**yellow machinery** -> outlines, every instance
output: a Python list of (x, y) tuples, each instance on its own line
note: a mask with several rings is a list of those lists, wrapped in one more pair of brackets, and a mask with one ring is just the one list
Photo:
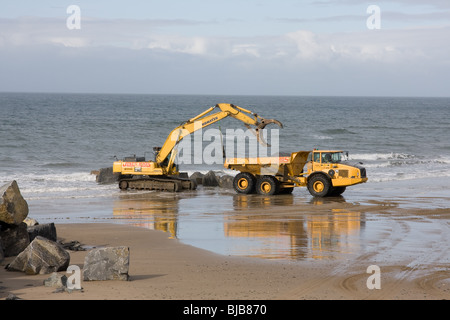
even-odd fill
[(336, 196), (340, 195), (345, 191), (347, 186), (363, 183), (368, 180), (365, 169), (357, 164), (351, 164), (344, 160), (344, 152), (340, 151), (322, 150), (315, 150), (311, 151), (301, 151), (292, 153), (290, 156), (283, 157), (237, 158), (227, 159), (224, 164), (225, 168), (241, 171), (236, 176), (233, 181), (234, 189), (239, 193), (247, 194), (254, 193), (265, 195), (272, 195), (280, 193), (291, 193), (294, 187), (301, 187), (306, 186), (311, 194), (316, 197)]
[(176, 128), (170, 133), (163, 146), (154, 148), (155, 154), (155, 161), (146, 161), (145, 158), (130, 157), (114, 162), (113, 167), (113, 173), (119, 173), (119, 187), (123, 190), (131, 189), (148, 190), (180, 191), (184, 189), (192, 190), (196, 188), (196, 184), (178, 171), (178, 167), (175, 163), (177, 152), (175, 148), (178, 143), (186, 136), (194, 132), (219, 121), (227, 117), (232, 117), (243, 122), (257, 137), (260, 142), (264, 141), (260, 135), (261, 130), (270, 123), (274, 123), (282, 127), (282, 125), (279, 121), (270, 119), (265, 119), (250, 111), (240, 107), (230, 104), (217, 104), (195, 117), (185, 122)]

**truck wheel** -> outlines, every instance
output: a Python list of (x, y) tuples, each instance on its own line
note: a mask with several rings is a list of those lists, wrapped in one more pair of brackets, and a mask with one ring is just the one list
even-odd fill
[(262, 176), (264, 177), (260, 177), (257, 181), (256, 188), (257, 193), (263, 195), (274, 195), (279, 193), (280, 189), (279, 181), (274, 177), (272, 176)]
[(278, 193), (283, 194), (291, 194), (293, 192), (294, 188), (295, 187), (288, 187), (280, 189), (280, 192)]
[(340, 196), (346, 189), (346, 187), (344, 186), (342, 187), (336, 187), (332, 188), (332, 190), (329, 195), (332, 196)]
[(248, 194), (254, 193), (255, 189), (256, 179), (252, 174), (246, 172), (242, 172), (238, 174), (234, 178), (233, 182), (233, 186), (237, 193)]
[(331, 190), (332, 187), (331, 182), (328, 178), (323, 175), (319, 174), (321, 175), (315, 175), (309, 179), (307, 187), (308, 187), (308, 190), (312, 196), (319, 197), (326, 197)]
[(128, 188), (128, 182), (124, 180), (122, 181), (120, 181), (119, 184), (119, 188), (122, 190), (127, 190)]

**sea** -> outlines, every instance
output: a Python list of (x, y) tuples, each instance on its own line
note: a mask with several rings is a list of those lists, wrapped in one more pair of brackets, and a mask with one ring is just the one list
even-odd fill
[[(98, 184), (93, 171), (112, 166), (114, 161), (131, 155), (144, 156), (148, 159), (154, 158), (153, 147), (162, 146), (171, 131), (185, 121), (198, 115), (219, 103), (230, 103), (251, 111), (267, 119), (277, 119), (284, 125), (278, 132), (279, 151), (285, 153), (303, 150), (322, 149), (344, 150), (349, 152), (349, 160), (360, 163), (366, 168), (369, 181), (362, 185), (351, 187), (344, 195), (348, 201), (363, 202), (368, 199), (419, 196), (437, 200), (424, 203), (405, 201), (403, 205), (449, 208), (450, 182), (450, 98), (384, 97), (272, 96), (103, 94), (35, 93), (0, 93), (0, 185), (15, 180), (30, 207), (30, 215), (37, 214), (42, 220), (63, 217), (69, 222), (90, 221), (113, 216), (114, 205), (103, 205), (123, 195), (116, 184)], [(237, 174), (230, 170), (225, 170), (222, 163), (200, 163), (180, 165), (180, 170), (189, 173), (214, 171), (218, 174)], [(225, 135), (227, 129), (247, 129), (240, 121), (228, 118), (211, 126)], [(302, 187), (293, 194), (307, 200), (311, 196)], [(192, 216), (203, 208), (186, 202)], [(218, 212), (220, 208), (209, 205), (208, 210)], [(227, 209), (233, 210), (233, 205), (224, 205)]]

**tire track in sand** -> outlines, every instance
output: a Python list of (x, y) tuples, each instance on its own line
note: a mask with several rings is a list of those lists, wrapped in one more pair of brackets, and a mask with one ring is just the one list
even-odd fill
[[(432, 273), (417, 279), (413, 279), (413, 274), (428, 266), (439, 265), (443, 258), (447, 258), (449, 246), (449, 227), (445, 224), (439, 224), (435, 221), (439, 229), (439, 239), (433, 241), (430, 250), (415, 256), (416, 257), (405, 266), (392, 266), (382, 267), (382, 284), (380, 290), (371, 290), (362, 288), (365, 284), (359, 283), (363, 277), (367, 279), (369, 274), (359, 274), (348, 277), (340, 283), (341, 288), (354, 295), (365, 295), (360, 299), (368, 299), (372, 300), (383, 299), (401, 295), (402, 283), (407, 281), (412, 283), (416, 282), (421, 289), (429, 294), (434, 294), (438, 296), (446, 295), (450, 296), (450, 293), (435, 287), (438, 282), (442, 283), (442, 280), (449, 279), (450, 275), (448, 271), (432, 272)], [(388, 274), (394, 274), (389, 278), (384, 277)], [(354, 285), (358, 282), (359, 286)]]
[[(346, 295), (353, 295), (358, 292), (352, 285), (355, 279), (362, 277), (369, 277), (367, 273), (362, 274), (360, 273), (356, 274), (351, 270), (364, 265), (364, 271), (373, 263), (368, 262), (381, 251), (385, 251), (394, 247), (399, 244), (410, 231), (409, 226), (404, 222), (394, 220), (395, 224), (391, 225), (391, 229), (384, 237), (379, 239), (375, 244), (375, 248), (354, 258), (347, 262), (341, 263), (328, 274), (324, 276), (312, 279), (290, 290), (286, 291), (276, 299), (290, 300), (305, 299), (309, 297), (320, 298), (323, 293), (331, 288), (338, 288)], [(341, 280), (342, 275), (352, 273), (354, 274)], [(314, 292), (318, 292), (316, 295)]]

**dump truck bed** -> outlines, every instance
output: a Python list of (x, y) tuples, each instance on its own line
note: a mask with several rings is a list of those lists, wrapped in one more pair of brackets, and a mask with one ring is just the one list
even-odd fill
[(242, 172), (248, 172), (254, 175), (262, 175), (270, 173), (272, 175), (283, 175), (287, 174), (291, 176), (298, 176), (303, 173), (303, 169), (307, 161), (309, 155), (312, 151), (297, 151), (299, 152), (294, 152), (289, 156), (265, 157), (243, 158), (230, 158), (226, 159), (224, 164), (225, 168), (235, 170)]

